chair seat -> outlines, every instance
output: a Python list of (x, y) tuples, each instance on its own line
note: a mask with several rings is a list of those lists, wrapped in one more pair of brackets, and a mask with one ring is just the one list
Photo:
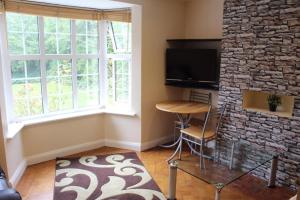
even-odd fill
[[(196, 138), (201, 140), (202, 138), (202, 127), (198, 126), (191, 126), (185, 129), (182, 129), (181, 132), (192, 137)], [(206, 130), (204, 134), (204, 139), (210, 139), (215, 137), (215, 135), (216, 135), (214, 130)]]

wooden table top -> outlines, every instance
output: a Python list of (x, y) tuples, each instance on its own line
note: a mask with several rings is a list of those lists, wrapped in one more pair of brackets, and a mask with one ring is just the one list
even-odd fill
[(157, 109), (163, 111), (172, 113), (189, 114), (193, 114), (198, 113), (207, 112), (209, 108), (209, 105), (207, 104), (195, 102), (183, 101), (164, 101), (166, 102), (157, 103), (156, 106)]

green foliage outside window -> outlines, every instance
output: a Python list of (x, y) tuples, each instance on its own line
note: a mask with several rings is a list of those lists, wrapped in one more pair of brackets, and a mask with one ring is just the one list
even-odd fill
[[(49, 59), (45, 60), (46, 76), (47, 112), (54, 112), (73, 109), (75, 104), (80, 108), (98, 105), (100, 97), (99, 84), (99, 59), (91, 58), (79, 58), (75, 60), (75, 67), (77, 72), (76, 83), (77, 88), (73, 88), (72, 69), (72, 60), (66, 59)], [(113, 56), (127, 55), (131, 55), (131, 24), (122, 22), (107, 22), (109, 26), (106, 39), (108, 59), (106, 71), (108, 104), (121, 103), (127, 103), (129, 96), (129, 87), (130, 61), (127, 59), (121, 60)], [(42, 95), (41, 66), (41, 60), (12, 60), (10, 64), (11, 68), (13, 103), (13, 111), (17, 117), (23, 117), (41, 115), (45, 112), (44, 104)], [(15, 13), (6, 13), (7, 25), (8, 47), (9, 55), (14, 56), (23, 56), (41, 55), (40, 49), (39, 20), (37, 16), (27, 15)], [(44, 25), (44, 41), (45, 55), (71, 55), (71, 20), (61, 18), (43, 17)], [(76, 46), (75, 55), (98, 55), (99, 42), (98, 25), (97, 21), (75, 20), (76, 32), (75, 38)], [(77, 102), (73, 102), (73, 91), (77, 91)]]

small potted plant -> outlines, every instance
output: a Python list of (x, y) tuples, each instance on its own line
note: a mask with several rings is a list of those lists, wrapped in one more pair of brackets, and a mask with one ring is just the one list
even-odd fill
[(279, 96), (275, 94), (270, 94), (272, 95), (269, 95), (267, 100), (268, 100), (269, 109), (271, 112), (275, 112), (277, 108), (277, 106), (281, 105), (281, 100), (280, 96)]

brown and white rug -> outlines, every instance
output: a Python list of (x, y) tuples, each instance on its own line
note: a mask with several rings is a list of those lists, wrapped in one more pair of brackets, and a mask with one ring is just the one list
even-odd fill
[(77, 158), (61, 158), (57, 159), (54, 195), (54, 200), (166, 200), (166, 199), (156, 183), (149, 174), (142, 163), (139, 159), (135, 152), (130, 153), (125, 153), (110, 155), (88, 156)]

